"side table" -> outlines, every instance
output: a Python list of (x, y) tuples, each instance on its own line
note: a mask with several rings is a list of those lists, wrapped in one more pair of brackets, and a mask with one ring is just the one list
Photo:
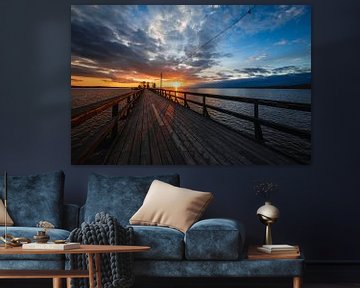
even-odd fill
[[(284, 253), (278, 254), (269, 254), (261, 252), (260, 253), (257, 249), (258, 246), (250, 246), (248, 250), (247, 257), (248, 260), (257, 261), (280, 261), (287, 262), (283, 264), (289, 266), (291, 269), (291, 265), (295, 265), (294, 260), (303, 261), (303, 257), (300, 252), (296, 254), (288, 254)], [(302, 284), (302, 271), (300, 272), (296, 271), (293, 276), (291, 274), (293, 284), (292, 287), (295, 288), (301, 288)], [(285, 277), (289, 275), (284, 275)]]
[(11, 254), (15, 255), (36, 254), (40, 255), (43, 254), (87, 254), (89, 259), (88, 264), (88, 270), (0, 270), (0, 279), (16, 279), (53, 278), (53, 288), (58, 288), (62, 287), (62, 279), (67, 279), (68, 286), (69, 288), (70, 279), (75, 278), (89, 278), (89, 288), (95, 288), (95, 278), (96, 280), (96, 288), (102, 288), (101, 277), (101, 259), (100, 254), (105, 253), (117, 253), (140, 252), (148, 251), (151, 247), (143, 246), (134, 246), (112, 245), (81, 245), (79, 249), (63, 250), (26, 250), (21, 247), (4, 248), (0, 248), (0, 255)]

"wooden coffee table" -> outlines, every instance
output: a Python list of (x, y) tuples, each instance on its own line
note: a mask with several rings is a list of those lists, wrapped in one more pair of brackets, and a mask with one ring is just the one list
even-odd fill
[(100, 245), (81, 245), (79, 249), (63, 250), (25, 250), (20, 247), (6, 248), (0, 248), (0, 254), (7, 255), (44, 254), (87, 254), (88, 258), (88, 270), (0, 270), (0, 279), (16, 279), (53, 278), (53, 288), (58, 288), (62, 287), (62, 279), (67, 279), (68, 288), (72, 278), (89, 278), (89, 288), (95, 288), (95, 281), (93, 275), (96, 274), (96, 283), (98, 288), (102, 288), (101, 279), (101, 253), (116, 253), (139, 252), (143, 252), (148, 250), (151, 248), (146, 246)]

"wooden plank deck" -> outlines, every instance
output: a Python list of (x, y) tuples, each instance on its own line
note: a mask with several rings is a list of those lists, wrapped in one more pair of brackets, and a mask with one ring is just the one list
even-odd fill
[(119, 129), (119, 132), (107, 154), (104, 164), (121, 165), (139, 165), (143, 164), (152, 165), (168, 165), (172, 164), (183, 165), (226, 165), (249, 164), (293, 164), (294, 160), (281, 155), (227, 127), (173, 102), (166, 99), (146, 89), (125, 122)]

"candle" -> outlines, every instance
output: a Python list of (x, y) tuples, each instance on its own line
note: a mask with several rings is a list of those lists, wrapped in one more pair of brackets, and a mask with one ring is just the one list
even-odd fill
[(7, 203), (7, 173), (5, 170), (4, 181), (4, 195), (5, 193), (4, 197), (5, 195), (4, 199), (4, 202)]
[(5, 222), (5, 234), (4, 239), (5, 237), (4, 245), (5, 243), (5, 248), (7, 248), (7, 242), (6, 238), (7, 232), (7, 173), (5, 170), (4, 177), (4, 202), (5, 210), (4, 214)]

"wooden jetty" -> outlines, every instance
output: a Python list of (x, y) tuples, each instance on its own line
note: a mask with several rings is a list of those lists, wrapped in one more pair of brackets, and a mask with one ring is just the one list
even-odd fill
[[(142, 165), (226, 165), (253, 164), (290, 164), (297, 163), (297, 161), (264, 145), (264, 141), (261, 127), (266, 126), (310, 141), (311, 135), (310, 131), (298, 129), (259, 118), (259, 105), (311, 112), (311, 108), (309, 104), (265, 100), (198, 93), (182, 92), (160, 89), (144, 89), (135, 91), (72, 110), (72, 127), (78, 126), (99, 113), (107, 109), (112, 109), (112, 120), (98, 131), (79, 151), (72, 151), (72, 164), (79, 164)], [(209, 113), (210, 109), (252, 122), (254, 126), (254, 135), (253, 139), (212, 119)], [(235, 101), (253, 104), (254, 108), (253, 116), (246, 115), (236, 112), (213, 106), (207, 103), (207, 98), (215, 98), (228, 101)], [(104, 141), (108, 143), (101, 163), (92, 161), (92, 155)], [(200, 107), (201, 114), (191, 109), (193, 105)], [(190, 99), (189, 94), (196, 96), (201, 100)]]

